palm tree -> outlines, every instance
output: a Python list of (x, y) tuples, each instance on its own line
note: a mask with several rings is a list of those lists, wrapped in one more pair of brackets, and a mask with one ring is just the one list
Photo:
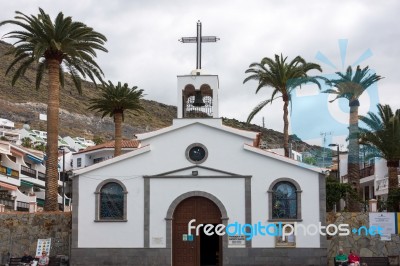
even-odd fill
[(273, 100), (281, 97), (284, 103), (283, 110), (284, 130), (283, 128), (284, 137), (283, 144), (286, 157), (289, 157), (289, 137), (288, 130), (289, 126), (288, 117), (288, 106), (291, 99), (291, 95), (295, 88), (307, 83), (316, 83), (320, 89), (321, 86), (318, 80), (322, 77), (310, 77), (307, 73), (312, 70), (317, 70), (322, 72), (321, 68), (318, 64), (306, 62), (302, 57), (298, 56), (288, 63), (286, 62), (287, 57), (283, 58), (282, 53), (281, 56), (275, 54), (275, 60), (267, 57), (263, 58), (260, 63), (252, 63), (246, 71), (245, 73), (250, 73), (250, 75), (242, 82), (245, 83), (250, 80), (254, 80), (258, 81), (258, 85), (256, 89), (257, 94), (262, 87), (272, 87), (273, 91), (270, 98), (259, 103), (252, 111), (246, 120), (249, 124), (256, 114), (268, 104), (272, 103)]
[(32, 141), (29, 137), (25, 137), (21, 139), (21, 146), (28, 148), (32, 148)]
[[(335, 99), (329, 102), (332, 102), (340, 98), (344, 98), (348, 100), (350, 109), (349, 124), (349, 135), (348, 158), (348, 182), (359, 196), (360, 194), (359, 155), (359, 146), (358, 135), (359, 131), (358, 122), (358, 109), (360, 104), (358, 99), (367, 88), (381, 79), (382, 77), (374, 73), (370, 75), (368, 66), (362, 69), (358, 65), (354, 74), (351, 66), (350, 65), (345, 73), (337, 72), (336, 74), (340, 77), (336, 79), (327, 80), (327, 84), (335, 88), (336, 89), (329, 89), (322, 92), (325, 93), (330, 93), (336, 95)], [(349, 202), (349, 211), (360, 211), (360, 206), (354, 197)]]
[(106, 41), (106, 37), (80, 22), (72, 21), (72, 17), (65, 17), (61, 11), (53, 22), (48, 14), (39, 7), (39, 14), (29, 16), (17, 11), (14, 20), (7, 20), (0, 23), (0, 25), (11, 24), (18, 26), (22, 29), (9, 32), (4, 37), (16, 39), (14, 48), (8, 53), (14, 55), (14, 59), (6, 71), (6, 75), (13, 70), (12, 86), (14, 86), (16, 82), (26, 71), (30, 67), (37, 66), (36, 77), (36, 90), (40, 87), (45, 72), (47, 72), (48, 81), (47, 86), (48, 94), (47, 121), (47, 134), (46, 187), (45, 204), (44, 209), (49, 212), (58, 210), (57, 194), (58, 186), (58, 133), (59, 111), (59, 96), (60, 86), (64, 87), (64, 71), (68, 70), (79, 93), (82, 91), (81, 78), (89, 77), (94, 83), (96, 78), (100, 80), (103, 73), (93, 58), (97, 56), (95, 50), (107, 51), (103, 46)]
[(91, 104), (88, 110), (93, 110), (102, 113), (102, 118), (108, 115), (114, 118), (115, 128), (115, 147), (114, 156), (118, 156), (121, 154), (122, 146), (122, 123), (124, 119), (124, 111), (131, 110), (137, 112), (144, 109), (141, 104), (140, 99), (144, 97), (142, 89), (138, 90), (136, 86), (130, 88), (126, 82), (123, 87), (119, 81), (116, 87), (110, 80), (109, 83), (105, 83), (102, 89), (101, 97), (89, 100)]
[[(366, 124), (367, 128), (360, 128), (360, 143), (366, 145), (373, 147), (377, 150), (377, 154), (373, 154), (378, 157), (384, 158), (387, 162), (389, 181), (389, 195), (399, 188), (399, 179), (397, 170), (399, 166), (400, 154), (400, 109), (397, 109), (395, 113), (394, 113), (389, 105), (384, 105), (378, 104), (378, 115), (368, 111), (367, 116), (359, 116), (360, 120)], [(395, 209), (399, 207), (397, 202)]]

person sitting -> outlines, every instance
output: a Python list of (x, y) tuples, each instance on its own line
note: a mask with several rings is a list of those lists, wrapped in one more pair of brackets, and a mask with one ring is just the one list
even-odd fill
[(348, 259), (347, 255), (342, 251), (344, 250), (340, 248), (338, 252), (338, 255), (335, 257), (336, 265), (347, 266), (348, 266)]
[(49, 262), (49, 257), (47, 255), (46, 251), (42, 251), (42, 256), (38, 257), (38, 266), (48, 266)]
[(350, 266), (360, 266), (360, 260), (359, 256), (357, 256), (355, 252), (353, 251), (355, 250), (350, 250), (350, 252), (348, 258), (348, 262)]
[(21, 264), (25, 264), (30, 265), (32, 262), (33, 261), (33, 257), (28, 254), (28, 252), (24, 252), (24, 256), (21, 259)]

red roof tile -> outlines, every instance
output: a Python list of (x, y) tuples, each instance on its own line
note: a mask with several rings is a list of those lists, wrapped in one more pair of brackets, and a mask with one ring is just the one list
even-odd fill
[[(88, 152), (91, 151), (102, 149), (115, 148), (115, 142), (114, 140), (112, 141), (100, 144), (95, 146), (89, 147), (85, 149), (75, 153), (75, 154)], [(139, 147), (139, 141), (135, 140), (122, 140), (122, 149), (134, 149)]]

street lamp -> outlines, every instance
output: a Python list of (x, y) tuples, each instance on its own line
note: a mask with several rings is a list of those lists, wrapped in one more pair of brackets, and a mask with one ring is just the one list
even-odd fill
[(337, 178), (340, 183), (340, 161), (339, 146), (338, 144), (330, 144), (327, 146), (334, 147), (336, 146), (337, 148)]

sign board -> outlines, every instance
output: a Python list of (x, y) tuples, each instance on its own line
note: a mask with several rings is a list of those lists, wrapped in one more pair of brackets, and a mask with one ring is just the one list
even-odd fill
[(192, 235), (187, 234), (183, 234), (182, 236), (182, 240), (185, 241), (194, 241), (194, 236)]
[(396, 234), (396, 230), (395, 217), (396, 213), (385, 212), (381, 212), (379, 213), (369, 213), (369, 227), (374, 226), (378, 226), (383, 229), (382, 230), (383, 234), (381, 236), (381, 240), (384, 241), (390, 241), (391, 239), (391, 234)]
[(38, 257), (42, 255), (42, 251), (46, 251), (48, 257), (49, 255), (50, 257), (51, 240), (51, 238), (47, 239), (38, 239), (36, 251), (36, 256)]
[(246, 237), (243, 235), (231, 235), (233, 236), (228, 236), (228, 247), (237, 248), (245, 248), (246, 246)]
[(39, 114), (39, 120), (46, 121), (47, 121), (47, 114)]
[(163, 237), (152, 237), (152, 244), (159, 245), (163, 244)]

